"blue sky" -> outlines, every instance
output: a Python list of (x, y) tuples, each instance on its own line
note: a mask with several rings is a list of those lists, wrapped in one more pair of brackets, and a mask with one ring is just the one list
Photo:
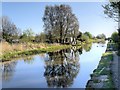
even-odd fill
[(43, 31), (43, 23), (42, 18), (44, 14), (44, 10), (46, 5), (54, 5), (65, 4), (70, 5), (74, 14), (75, 14), (79, 21), (80, 28), (79, 30), (83, 32), (87, 31), (92, 33), (92, 34), (96, 36), (97, 35), (103, 33), (107, 36), (110, 36), (112, 32), (116, 31), (117, 27), (117, 23), (114, 22), (114, 20), (108, 18), (104, 18), (107, 16), (105, 15), (104, 15), (102, 6), (100, 5), (103, 5), (108, 2), (62, 2), (64, 3), (56, 2), (3, 2), (2, 5), (2, 14), (3, 16), (7, 16), (12, 20), (10, 21), (14, 22), (17, 26), (18, 27), (22, 29), (22, 31), (28, 28), (32, 28), (33, 32), (34, 30), (35, 34), (37, 34)]

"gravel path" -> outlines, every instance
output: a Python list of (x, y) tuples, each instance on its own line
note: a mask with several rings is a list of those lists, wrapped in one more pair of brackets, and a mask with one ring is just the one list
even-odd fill
[(115, 52), (113, 52), (113, 60), (111, 68), (113, 73), (113, 79), (115, 86), (117, 89), (118, 90), (120, 90), (120, 59), (119, 61), (120, 57), (117, 56)]

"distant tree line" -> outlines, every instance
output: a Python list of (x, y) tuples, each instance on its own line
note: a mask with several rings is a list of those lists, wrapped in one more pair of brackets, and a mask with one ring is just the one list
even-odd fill
[(2, 26), (0, 32), (0, 40), (2, 40), (2, 39), (10, 43), (17, 43), (15, 42), (19, 43), (22, 42), (20, 43), (29, 42), (44, 42), (45, 40), (45, 34), (43, 33), (35, 35), (31, 28), (27, 29), (22, 32), (21, 29), (18, 28), (7, 16), (3, 16), (2, 18), (1, 16)]
[[(61, 43), (60, 41), (61, 39), (57, 37), (59, 37), (58, 33), (59, 35), (59, 32), (56, 32), (54, 33), (54, 38), (50, 38), (48, 37), (53, 37), (51, 34), (46, 34), (46, 30), (45, 32), (41, 32), (40, 34), (36, 34), (35, 36), (35, 34), (32, 30), (31, 28), (21, 31), (21, 29), (17, 28), (17, 27), (14, 23), (13, 24), (7, 16), (3, 16), (2, 19), (2, 29), (0, 31), (1, 37), (0, 39), (3, 39), (10, 43), (17, 43), (15, 42), (19, 43), (17, 42), (21, 43), (30, 42), (45, 43)], [(104, 34), (100, 34), (95, 37), (96, 36), (94, 36), (89, 32), (85, 32), (83, 33), (79, 31), (76, 32), (78, 32), (77, 35), (72, 35), (74, 34), (70, 35), (69, 32), (66, 38), (67, 39), (63, 38), (63, 40), (62, 44), (64, 43), (68, 44), (67, 43), (71, 44), (72, 42), (72, 37), (76, 38), (75, 39), (73, 42), (75, 41), (77, 44), (77, 40), (78, 41), (84, 42), (82, 41), (88, 42), (90, 38), (91, 39), (96, 39), (94, 38), (101, 39), (105, 39), (105, 35)]]
[(61, 4), (63, 5), (46, 6), (45, 8), (44, 15), (42, 19), (44, 23), (44, 32), (35, 35), (31, 28), (27, 29), (23, 31), (20, 29), (6, 16), (1, 17), (2, 25), (0, 32), (1, 36), (2, 36), (1, 39), (3, 39), (10, 43), (17, 43), (15, 42), (22, 43), (30, 42), (43, 43), (52, 43), (69, 44), (77, 44), (79, 42), (88, 42), (90, 38), (91, 39), (96, 39), (94, 38), (100, 39), (104, 39), (107, 37), (103, 34), (100, 34), (95, 37), (89, 32), (85, 32), (83, 33), (79, 31), (79, 23), (77, 17), (73, 13), (71, 7), (69, 5), (65, 5)]

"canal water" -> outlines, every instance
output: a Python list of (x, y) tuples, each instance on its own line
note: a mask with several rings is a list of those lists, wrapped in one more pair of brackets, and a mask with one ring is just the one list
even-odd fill
[(90, 79), (90, 75), (97, 66), (99, 63), (99, 62), (103, 52), (104, 53), (106, 49), (106, 44), (100, 44), (95, 43), (91, 44), (87, 44), (85, 45), (81, 48), (80, 49), (76, 49), (76, 47), (70, 48), (72, 49), (60, 50), (55, 52), (51, 52), (43, 54), (39, 54), (26, 57), (18, 59), (19, 60), (12, 60), (7, 62), (3, 62), (2, 65), (2, 88), (65, 88), (63, 87), (72, 88), (85, 88), (88, 80)]

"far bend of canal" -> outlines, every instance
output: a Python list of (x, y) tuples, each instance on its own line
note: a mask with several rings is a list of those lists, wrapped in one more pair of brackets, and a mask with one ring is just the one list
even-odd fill
[(90, 79), (90, 75), (97, 66), (103, 53), (105, 52), (107, 44), (100, 44), (94, 43), (92, 44), (88, 44), (84, 45), (82, 49), (77, 50), (74, 48), (69, 49), (65, 50), (61, 50), (56, 52), (52, 52), (43, 54), (39, 54), (22, 58), (18, 59), (19, 60), (14, 60), (2, 63), (2, 88), (61, 88), (65, 87), (70, 88), (85, 88), (88, 80)]

